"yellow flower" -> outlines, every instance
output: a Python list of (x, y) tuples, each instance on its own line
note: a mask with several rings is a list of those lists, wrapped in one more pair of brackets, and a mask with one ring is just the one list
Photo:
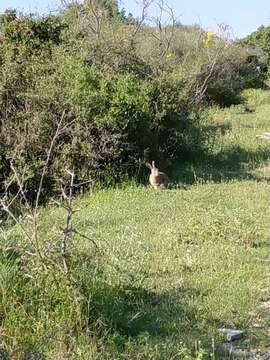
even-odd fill
[(211, 31), (207, 32), (206, 36), (203, 41), (203, 42), (205, 46), (205, 47), (209, 47), (212, 43), (213, 45), (213, 43), (215, 39), (215, 33)]
[(215, 33), (211, 31), (209, 32), (207, 32), (207, 39), (211, 40), (215, 37)]

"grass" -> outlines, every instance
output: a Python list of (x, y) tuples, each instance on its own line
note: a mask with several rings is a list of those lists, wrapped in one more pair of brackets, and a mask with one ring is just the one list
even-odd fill
[[(268, 142), (256, 139), (256, 135), (264, 131), (269, 131), (269, 116), (268, 116), (270, 100), (268, 92), (260, 90), (250, 90), (243, 93), (246, 98), (246, 106), (242, 105), (233, 106), (229, 108), (222, 110), (218, 108), (211, 108), (206, 111), (207, 121), (205, 127), (205, 131), (210, 134), (207, 154), (203, 154), (190, 165), (184, 164), (180, 164), (179, 168), (174, 169), (173, 174), (176, 179), (192, 184), (198, 182), (225, 182), (231, 180), (247, 180), (264, 181), (269, 179), (270, 174), (269, 159), (270, 155)], [(248, 112), (245, 108), (250, 108), (255, 112)]]
[[(76, 228), (98, 244), (98, 249), (87, 239), (74, 235), (69, 248), (69, 265), (72, 273), (67, 277), (59, 268), (61, 263), (40, 262), (2, 250), (0, 259), (1, 337), (2, 345), (12, 352), (15, 358), (30, 345), (51, 359), (199, 359), (203, 358), (230, 359), (219, 350), (222, 341), (218, 328), (231, 327), (244, 330), (252, 342), (245, 342), (246, 347), (265, 346), (269, 335), (270, 321), (260, 313), (261, 303), (269, 299), (269, 182), (270, 171), (268, 165), (270, 144), (255, 137), (258, 132), (269, 131), (269, 120), (270, 102), (259, 101), (255, 113), (248, 113), (241, 109), (209, 110), (213, 121), (207, 125), (215, 128), (217, 135), (214, 142), (209, 144), (211, 151), (192, 165), (181, 164), (174, 172), (174, 178), (190, 184), (187, 190), (181, 188), (157, 192), (145, 186), (129, 186), (98, 191), (75, 200), (80, 210), (74, 217)], [(53, 206), (40, 210), (39, 224), (40, 244), (47, 256), (59, 261), (55, 255), (59, 244), (59, 228), (64, 222), (64, 211)], [(26, 242), (16, 226), (2, 231), (2, 241), (8, 246)], [(256, 98), (269, 93), (247, 94)], [(31, 222), (24, 225), (31, 231)]]

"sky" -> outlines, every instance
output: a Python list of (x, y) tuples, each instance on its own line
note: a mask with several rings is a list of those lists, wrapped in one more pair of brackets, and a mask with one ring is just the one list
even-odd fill
[[(240, 38), (256, 30), (261, 25), (270, 25), (270, 1), (268, 0), (180, 0), (166, 0), (169, 5), (174, 9), (175, 17), (183, 24), (192, 24), (196, 23), (201, 25), (205, 30), (212, 31), (216, 31), (219, 24), (225, 24), (231, 26), (231, 33), (233, 37)], [(44, 13), (50, 11), (56, 11), (62, 0), (0, 0), (0, 14), (7, 8), (16, 8), (28, 12), (40, 12)], [(124, 7), (127, 13), (131, 12), (136, 17), (141, 14), (141, 6), (142, 0), (119, 0), (120, 8)], [(149, 16), (152, 15), (150, 10)]]

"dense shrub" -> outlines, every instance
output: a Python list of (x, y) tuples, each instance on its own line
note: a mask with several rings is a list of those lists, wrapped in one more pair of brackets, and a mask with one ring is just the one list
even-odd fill
[(207, 134), (202, 127), (198, 116), (200, 107), (208, 102), (228, 105), (240, 102), (240, 93), (244, 88), (261, 85), (261, 78), (254, 65), (248, 62), (246, 52), (240, 47), (225, 38), (207, 34), (198, 27), (167, 26), (155, 28), (141, 24), (118, 10), (115, 2), (86, 2), (80, 5), (69, 6), (58, 15), (39, 18), (17, 14), (10, 10), (0, 18), (0, 69), (1, 163), (0, 172), (2, 192), (6, 181), (12, 175), (11, 164), (24, 179), (29, 198), (34, 198), (50, 144), (60, 120), (63, 116), (62, 128), (54, 145), (44, 183), (44, 196), (56, 189), (59, 178), (65, 177), (65, 169), (74, 169), (77, 179), (122, 179), (128, 176), (134, 176), (134, 172), (145, 159), (154, 158), (169, 163), (179, 159), (187, 160), (196, 152), (204, 151)]
[(240, 40), (240, 43), (249, 48), (250, 53), (250, 61), (253, 61), (256, 65), (260, 67), (260, 70), (263, 76), (267, 77), (269, 76), (270, 56), (270, 26), (260, 26), (257, 30), (253, 32), (244, 38)]

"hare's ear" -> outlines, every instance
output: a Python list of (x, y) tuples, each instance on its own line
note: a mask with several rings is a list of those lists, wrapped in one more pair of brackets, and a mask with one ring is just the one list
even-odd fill
[(152, 161), (152, 168), (156, 168), (155, 163), (155, 161)]
[(152, 169), (152, 167), (150, 163), (149, 162), (145, 162), (145, 164), (151, 171)]

